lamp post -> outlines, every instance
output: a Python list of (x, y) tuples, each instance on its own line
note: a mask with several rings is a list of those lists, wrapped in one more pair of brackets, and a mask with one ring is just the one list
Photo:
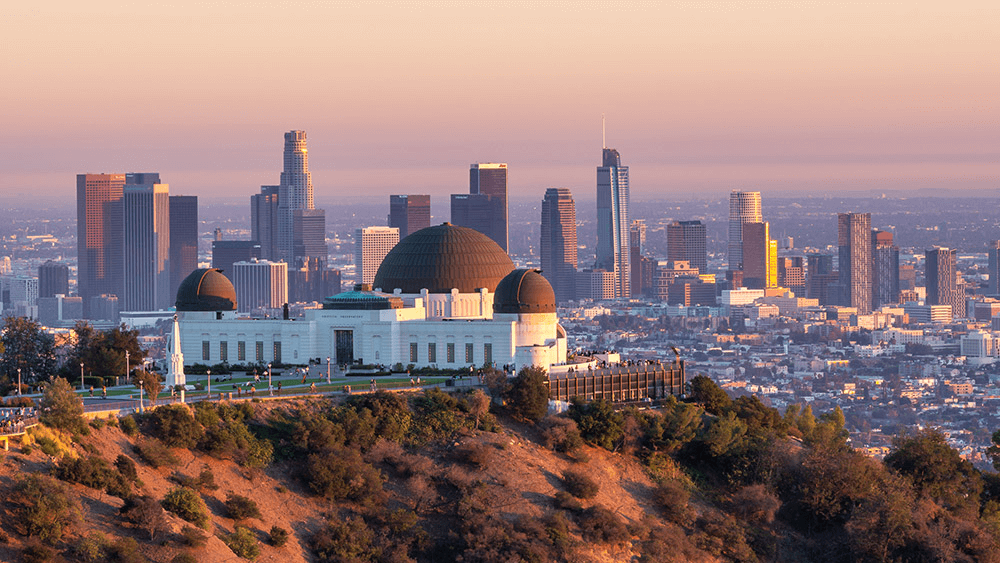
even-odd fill
[(211, 401), (211, 371), (207, 369), (207, 400)]
[(125, 353), (126, 360), (125, 373), (126, 381), (126, 385), (127, 385), (129, 377), (130, 359), (130, 353), (127, 349)]
[(327, 384), (329, 385), (331, 382), (331, 371), (330, 373), (331, 365), (331, 357), (328, 356), (326, 359), (327, 361)]
[(18, 376), (18, 396), (22, 395), (21, 385), (22, 387), (21, 376), (21, 368), (17, 368)]
[(271, 372), (272, 364), (270, 363), (267, 364), (268, 372), (268, 383), (270, 389), (272, 385), (272, 374)]
[(84, 378), (84, 363), (82, 362), (80, 363), (81, 375), (81, 389), (80, 387), (81, 392), (83, 392), (85, 387)]

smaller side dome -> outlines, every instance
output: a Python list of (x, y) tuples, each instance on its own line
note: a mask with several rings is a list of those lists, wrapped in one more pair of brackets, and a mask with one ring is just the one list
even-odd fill
[(195, 270), (183, 280), (178, 289), (175, 306), (177, 311), (235, 311), (237, 307), (237, 302), (235, 289), (232, 283), (219, 269), (208, 268)]
[(515, 314), (538, 313), (556, 313), (556, 300), (551, 284), (541, 275), (539, 270), (531, 269), (517, 269), (510, 273), (500, 281), (495, 291), (493, 309), (494, 313), (511, 313)]

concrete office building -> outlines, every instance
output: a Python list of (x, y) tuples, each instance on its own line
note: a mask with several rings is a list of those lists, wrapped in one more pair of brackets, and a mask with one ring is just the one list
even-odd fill
[(90, 319), (101, 318), (92, 316), (91, 307), (94, 298), (103, 295), (119, 295), (122, 291), (124, 271), (123, 256), (123, 229), (121, 208), (126, 174), (78, 174), (77, 179), (77, 205), (78, 291), (84, 303), (84, 317)]
[(988, 259), (988, 294), (995, 296), (1000, 295), (1000, 240), (990, 242), (987, 249)]
[(166, 310), (171, 305), (169, 256), (170, 252), (169, 186), (160, 182), (159, 174), (138, 173), (127, 174), (123, 194), (124, 268), (122, 307), (128, 311), (143, 311)]
[(925, 251), (925, 261), (926, 305), (946, 305), (950, 306), (954, 318), (965, 318), (965, 302), (964, 293), (958, 285), (957, 258), (957, 250), (944, 247), (936, 246)]
[(859, 314), (869, 314), (872, 309), (872, 268), (871, 217), (869, 213), (838, 213), (839, 278), (840, 305), (857, 308)]
[(188, 196), (178, 195), (169, 197), (170, 217), (169, 242), (170, 284), (170, 301), (171, 305), (181, 282), (198, 267), (198, 196)]
[(399, 229), (391, 227), (377, 226), (355, 229), (355, 261), (356, 283), (369, 284), (373, 282), (378, 269), (386, 255), (400, 242)]
[(260, 258), (268, 260), (277, 260), (279, 255), (277, 242), (278, 220), (278, 194), (279, 186), (261, 186), (261, 192), (251, 196), (251, 240), (260, 244)]
[(65, 264), (60, 263), (48, 260), (38, 268), (38, 287), (39, 298), (51, 298), (58, 294), (69, 295), (69, 267)]
[(233, 282), (240, 307), (238, 312), (249, 313), (256, 309), (278, 309), (288, 302), (288, 289), (287, 285), (288, 275), (287, 264), (283, 262), (275, 262), (264, 260), (233, 263)]
[(872, 283), (873, 311), (885, 306), (898, 303), (900, 290), (899, 273), (899, 248), (893, 243), (893, 233), (876, 230), (872, 230)]
[(429, 195), (410, 194), (408, 195), (390, 195), (390, 212), (388, 218), (388, 226), (399, 229), (401, 239), (417, 231), (430, 226), (431, 215)]
[(540, 237), (541, 273), (551, 284), (555, 293), (557, 304), (576, 299), (576, 284), (578, 261), (578, 248), (575, 203), (570, 190), (566, 188), (547, 188), (543, 199), (541, 210), (541, 232)]
[(667, 242), (667, 260), (678, 261), (686, 261), (693, 267), (697, 268), (701, 274), (707, 274), (707, 243), (706, 227), (699, 219), (689, 221), (676, 221), (666, 226)]
[(759, 223), (763, 222), (761, 208), (761, 192), (746, 192), (733, 190), (730, 195), (729, 230), (728, 255), (728, 270), (743, 270), (743, 225), (747, 223)]
[(255, 240), (235, 240), (231, 241), (215, 240), (212, 244), (212, 268), (218, 269), (228, 276), (232, 276), (233, 264), (237, 262), (248, 262), (265, 259), (262, 245)]
[(614, 149), (604, 148), (602, 152), (602, 166), (597, 168), (597, 241), (595, 270), (605, 270), (613, 273), (615, 279), (614, 298), (631, 297), (630, 241), (630, 231), (629, 208), (630, 203), (629, 168), (622, 165), (619, 152)]
[(743, 224), (742, 232), (743, 236), (742, 246), (743, 264), (743, 282), (746, 287), (752, 289), (764, 289), (777, 287), (777, 241), (770, 239), (769, 222), (752, 222)]

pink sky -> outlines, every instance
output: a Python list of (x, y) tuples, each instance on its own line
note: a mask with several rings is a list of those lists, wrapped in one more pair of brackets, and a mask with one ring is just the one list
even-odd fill
[(1000, 1), (821, 2), (481, 2), (467, 8), (466, 3), (227, 2), (214, 6), (182, 1), (142, 7), (140, 2), (19, 2), (4, 9), (0, 66), (0, 191), (72, 196), (76, 172), (159, 171), (174, 193), (241, 198), (278, 179), (283, 131), (307, 130), (317, 199), (345, 195), (423, 192), (441, 196), (466, 189), (468, 164), (478, 161), (508, 161), (512, 196), (540, 196), (546, 186), (567, 186), (590, 198), (601, 147), (601, 113), (608, 115), (608, 145), (618, 148), (631, 169), (634, 197), (679, 196), (730, 188), (890, 190), (910, 187), (993, 188), (1000, 186), (1000, 39)]

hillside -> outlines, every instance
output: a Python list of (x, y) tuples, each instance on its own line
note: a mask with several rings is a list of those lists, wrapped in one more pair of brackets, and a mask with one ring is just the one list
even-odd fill
[[(891, 468), (849, 452), (833, 415), (816, 420), (802, 412), (783, 417), (751, 400), (729, 402), (702, 389), (699, 396), (708, 412), (694, 405), (670, 402), (659, 411), (613, 411), (607, 403), (574, 406), (568, 416), (547, 417), (534, 424), (518, 405), (488, 414), (482, 392), (450, 396), (435, 390), (406, 394), (379, 393), (348, 398), (161, 407), (144, 416), (59, 430), (41, 428), (23, 448), (8, 451), (0, 467), (0, 493), (5, 497), (0, 553), (2, 561), (238, 561), (240, 555), (258, 561), (848, 561), (997, 560), (995, 478), (959, 464), (928, 433), (901, 444)], [(945, 473), (931, 476), (926, 461)]]

